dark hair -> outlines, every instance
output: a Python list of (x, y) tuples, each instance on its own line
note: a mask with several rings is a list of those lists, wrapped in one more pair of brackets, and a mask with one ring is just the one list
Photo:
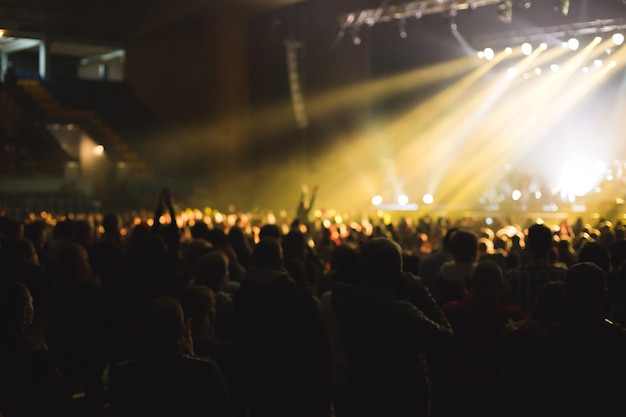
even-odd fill
[(591, 241), (593, 242), (587, 242), (583, 245), (579, 251), (578, 256), (578, 262), (591, 262), (599, 266), (605, 273), (609, 272), (611, 265), (609, 251), (603, 246), (600, 243)]
[(367, 241), (361, 246), (358, 256), (360, 272), (365, 282), (374, 283), (386, 283), (389, 279), (402, 272), (403, 266), (402, 250), (399, 244), (390, 238), (382, 237), (378, 237)]
[(589, 309), (601, 306), (606, 295), (606, 283), (604, 271), (597, 265), (591, 262), (579, 262), (568, 269), (566, 274), (565, 287), (567, 298), (571, 307), (576, 310)]
[(155, 349), (164, 348), (175, 346), (179, 338), (181, 327), (184, 322), (184, 317), (182, 307), (179, 301), (175, 298), (167, 296), (160, 296), (147, 301), (144, 305), (142, 317), (142, 333), (147, 348)]
[(284, 259), (281, 244), (279, 239), (271, 237), (267, 237), (262, 239), (253, 247), (252, 258), (253, 265), (264, 267), (278, 267), (283, 266)]
[(450, 239), (450, 247), (453, 258), (458, 262), (472, 262), (476, 260), (478, 247), (478, 239), (475, 234), (467, 230), (459, 229), (453, 233)]
[(551, 229), (547, 226), (543, 224), (533, 224), (528, 229), (528, 233), (526, 239), (526, 248), (533, 257), (547, 257), (548, 254), (553, 245), (553, 234)]
[(0, 284), (0, 334), (2, 338), (16, 336), (20, 331), (23, 320), (23, 311), (28, 302), (30, 293), (25, 285), (16, 281), (5, 281)]

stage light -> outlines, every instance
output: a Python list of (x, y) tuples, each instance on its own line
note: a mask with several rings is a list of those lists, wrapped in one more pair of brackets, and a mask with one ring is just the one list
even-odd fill
[(405, 21), (404, 19), (401, 19), (398, 24), (398, 26), (399, 36), (403, 39), (407, 38), (406, 26)]
[(569, 49), (573, 50), (571, 51), (575, 51), (579, 48), (580, 44), (577, 38), (570, 38), (567, 42)]
[(434, 201), (434, 197), (430, 194), (425, 194), (422, 199), (422, 201), (426, 204), (432, 204)]
[(533, 49), (531, 44), (529, 43), (525, 43), (521, 45), (521, 50), (523, 54), (527, 56), (531, 54)]
[(537, 75), (541, 75), (542, 73), (542, 69), (538, 67), (538, 69), (537, 67), (534, 71), (534, 73)]
[(486, 48), (484, 51), (484, 58), (490, 61), (494, 59), (495, 55), (495, 54), (494, 50), (490, 48)]
[(514, 201), (518, 201), (521, 198), (522, 194), (520, 190), (515, 189), (515, 190), (512, 191), (511, 197)]
[(596, 68), (598, 68), (602, 67), (603, 63), (602, 60), (597, 59), (593, 61), (595, 62), (593, 63)]
[(378, 195), (377, 195), (373, 197), (371, 201), (373, 205), (377, 206), (381, 204), (383, 200), (382, 196)]
[(477, 54), (478, 58), (482, 59), (485, 58), (485, 54), (484, 51), (478, 51)]
[(403, 195), (399, 195), (397, 199), (398, 204), (403, 206), (409, 203), (409, 198), (407, 195), (401, 194)]
[(557, 4), (555, 6), (555, 10), (559, 12), (565, 16), (567, 16), (569, 12), (570, 2), (569, 0), (557, 0)]
[(548, 49), (548, 47), (547, 43), (543, 42), (545, 43), (541, 43), (539, 47), (540, 50), (544, 51)]
[(554, 72), (558, 72), (560, 69), (559, 65), (555, 64), (551, 64), (550, 67), (551, 71)]
[(503, 2), (498, 5), (498, 16), (501, 21), (505, 23), (510, 23), (512, 20), (512, 1), (510, 0), (504, 0)]
[(0, 37), (3, 37), (5, 33), (5, 31), (1, 29), (0, 30)]
[(513, 51), (511, 47), (507, 47), (506, 49), (505, 47), (505, 52), (507, 55), (511, 55)]
[(510, 78), (514, 78), (517, 74), (517, 69), (513, 67), (512, 67), (507, 70), (507, 73)]
[(362, 41), (357, 31), (357, 30), (352, 29), (350, 32), (351, 37), (354, 44), (355, 45), (360, 45)]
[(98, 145), (93, 148), (93, 154), (99, 156), (103, 154), (104, 152), (104, 146), (102, 145)]
[(612, 40), (615, 45), (622, 45), (624, 41), (624, 35), (621, 33), (616, 33), (612, 35)]

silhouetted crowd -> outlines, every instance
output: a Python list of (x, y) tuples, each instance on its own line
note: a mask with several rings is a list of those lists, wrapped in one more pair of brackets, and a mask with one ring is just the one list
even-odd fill
[(0, 416), (104, 416), (345, 417), (418, 416), (441, 417), (465, 415), (508, 416), (619, 415), (626, 413), (621, 397), (626, 390), (626, 229), (622, 223), (599, 218), (594, 225), (566, 218), (553, 225), (536, 218), (520, 225), (496, 219), (411, 217), (354, 221), (313, 215), (317, 187), (310, 192), (305, 187), (292, 217), (253, 219), (245, 215), (179, 213), (170, 189), (163, 189), (150, 216), (109, 213), (95, 217), (63, 216), (0, 217)]

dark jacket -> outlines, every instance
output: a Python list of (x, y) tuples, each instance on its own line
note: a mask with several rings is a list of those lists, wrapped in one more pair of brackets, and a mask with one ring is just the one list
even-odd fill
[(252, 416), (328, 416), (330, 411), (330, 347), (328, 337), (322, 324), (318, 305), (310, 292), (292, 279), (284, 268), (266, 268), (251, 265), (234, 296), (233, 335), (239, 346), (245, 371)]
[(201, 416), (209, 416), (224, 417), (229, 416), (227, 389), (221, 371), (215, 362), (208, 358), (195, 358), (173, 351), (159, 353), (153, 352), (145, 354), (138, 359), (121, 363), (112, 368), (110, 374), (110, 388), (111, 404), (114, 411), (119, 417), (132, 416), (161, 416), (165, 417), (178, 416), (184, 417)]
[(338, 283), (333, 288), (333, 308), (337, 315), (340, 330), (345, 347), (348, 375), (348, 406), (354, 416), (427, 416), (430, 399), (430, 390), (427, 366), (430, 354), (451, 347), (455, 340), (452, 328), (427, 289), (422, 287), (404, 295), (385, 287), (367, 284), (357, 285)]

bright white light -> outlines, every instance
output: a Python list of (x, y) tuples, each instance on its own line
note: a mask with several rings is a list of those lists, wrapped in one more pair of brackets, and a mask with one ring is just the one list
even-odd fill
[(567, 43), (569, 48), (574, 51), (578, 49), (580, 45), (578, 39), (574, 38), (570, 38)]
[(531, 54), (532, 52), (532, 45), (529, 43), (524, 43), (523, 45), (522, 43), (521, 49), (522, 53), (527, 56)]
[(434, 201), (434, 197), (430, 194), (425, 194), (422, 199), (422, 201), (426, 204), (432, 204)]
[(376, 206), (381, 204), (383, 200), (382, 196), (378, 195), (377, 195), (373, 197), (371, 201), (373, 205), (375, 205)]
[(477, 54), (478, 58), (482, 59), (486, 57), (485, 56), (484, 51), (478, 51)]
[(409, 201), (409, 197), (407, 195), (401, 194), (403, 195), (399, 195), (397, 199), (398, 204), (403, 205), (409, 204), (408, 203)]
[(589, 68), (587, 67), (583, 67), (582, 70), (583, 73), (586, 74), (589, 72)]
[(537, 67), (534, 71), (536, 75), (541, 75), (542, 73), (542, 69), (538, 67), (538, 69)]
[(617, 62), (615, 61), (611, 61), (610, 63), (610, 67), (615, 67), (617, 64)]
[(514, 78), (517, 74), (517, 69), (513, 67), (512, 67), (507, 70), (508, 77)]
[(543, 50), (543, 51), (547, 50), (548, 46), (547, 43), (541, 43), (539, 47), (539, 49)]
[(600, 36), (596, 36), (594, 39), (593, 43), (598, 44), (602, 41), (602, 38)]
[(98, 145), (94, 147), (93, 151), (94, 155), (98, 155), (98, 156), (103, 154), (104, 152), (104, 146), (102, 145)]
[(625, 39), (624, 40), (624, 35), (621, 33), (616, 33), (612, 35), (612, 40), (615, 44), (616, 45), (622, 45)]
[(520, 190), (515, 189), (515, 190), (512, 191), (511, 197), (514, 201), (518, 201), (521, 198), (522, 194)]
[(512, 54), (512, 50), (513, 51), (511, 47), (507, 47), (506, 49), (505, 47), (505, 53), (508, 55)]
[(486, 59), (490, 61), (494, 59), (495, 55), (494, 50), (490, 48), (485, 48), (484, 53), (485, 60)]
[(540, 192), (539, 190), (535, 192), (535, 197), (537, 200), (541, 199), (542, 195), (541, 190)]
[(551, 71), (556, 72), (558, 72), (560, 69), (559, 65), (555, 64), (551, 64), (550, 67)]
[(603, 63), (602, 60), (597, 59), (595, 60), (594, 61), (594, 65), (597, 69), (598, 68), (602, 67)]
[(493, 219), (491, 217), (487, 217), (485, 220), (485, 223), (488, 225), (492, 225), (493, 223)]

